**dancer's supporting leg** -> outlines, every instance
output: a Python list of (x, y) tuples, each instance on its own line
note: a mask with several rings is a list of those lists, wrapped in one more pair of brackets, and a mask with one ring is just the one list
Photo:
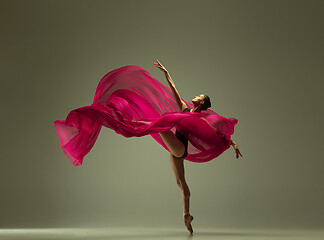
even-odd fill
[(184, 216), (184, 222), (188, 230), (192, 234), (193, 232), (191, 222), (193, 220), (193, 216), (190, 215), (189, 210), (189, 205), (190, 193), (189, 188), (185, 180), (184, 167), (183, 162), (184, 164), (184, 158), (178, 158), (184, 155), (185, 147), (183, 143), (179, 140), (171, 130), (159, 133), (162, 139), (170, 151), (170, 160), (173, 171), (178, 185), (181, 191), (182, 201)]
[(170, 161), (176, 180), (176, 182), (179, 187), (181, 192), (182, 202), (184, 217), (184, 222), (188, 230), (192, 235), (193, 231), (191, 224), (192, 219), (193, 221), (193, 216), (190, 215), (189, 210), (190, 191), (188, 186), (185, 180), (184, 165), (184, 159), (182, 158), (179, 159), (174, 157), (171, 153), (170, 156)]

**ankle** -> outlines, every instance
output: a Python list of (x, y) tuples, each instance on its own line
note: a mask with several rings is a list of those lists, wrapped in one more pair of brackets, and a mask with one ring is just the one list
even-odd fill
[(189, 216), (191, 214), (188, 212), (183, 212), (183, 216), (186, 217), (184, 216)]

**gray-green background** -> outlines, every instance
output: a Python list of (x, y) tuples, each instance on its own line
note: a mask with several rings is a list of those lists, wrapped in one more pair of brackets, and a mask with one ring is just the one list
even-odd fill
[(157, 59), (168, 69), (183, 100), (190, 101), (196, 94), (207, 93), (212, 101), (212, 110), (224, 116), (239, 119), (232, 139), (238, 143), (244, 158), (236, 159), (232, 148), (213, 161), (201, 164), (185, 161), (186, 179), (191, 191), (191, 213), (195, 218), (194, 227), (265, 227), (320, 228), (324, 226), (323, 121), (323, 1), (195, 1), (191, 0), (135, 1), (11, 1), (0, 1), (1, 153), (0, 182), (0, 227), (147, 226), (183, 226), (180, 193), (169, 163), (169, 153), (149, 136), (127, 139), (110, 129), (103, 128), (93, 148), (85, 158), (82, 166), (74, 167), (60, 149), (53, 121), (64, 120), (71, 110), (91, 104), (98, 83), (103, 75), (116, 68), (128, 65), (138, 65), (148, 70), (154, 77), (167, 84), (163, 73), (152, 64)]

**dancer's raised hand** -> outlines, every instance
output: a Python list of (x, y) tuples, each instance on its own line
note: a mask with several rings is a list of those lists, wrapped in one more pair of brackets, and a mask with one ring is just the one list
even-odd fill
[(165, 68), (157, 59), (155, 63), (154, 61), (154, 65), (160, 69), (164, 72), (167, 72), (166, 68)]

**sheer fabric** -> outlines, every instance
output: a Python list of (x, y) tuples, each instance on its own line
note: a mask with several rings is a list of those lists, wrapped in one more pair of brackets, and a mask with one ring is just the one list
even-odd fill
[[(98, 84), (92, 105), (82, 107), (72, 110), (68, 115), (65, 120), (58, 120), (54, 121), (54, 126), (58, 137), (60, 141), (60, 146), (63, 152), (73, 165), (78, 166), (82, 164), (84, 158), (93, 146), (100, 132), (102, 126), (112, 129), (117, 133), (127, 138), (132, 137), (140, 137), (146, 135), (150, 135), (164, 148), (169, 151), (158, 133), (164, 131), (171, 129), (174, 134), (176, 129), (189, 140), (188, 153), (186, 160), (199, 163), (210, 161), (221, 154), (230, 147), (231, 140), (231, 136), (234, 132), (234, 126), (237, 124), (238, 120), (234, 118), (226, 118), (209, 109), (201, 112), (182, 112), (177, 105), (172, 92), (170, 88), (153, 77), (144, 69), (138, 66), (129, 65), (111, 71), (104, 76)], [(193, 108), (193, 104), (188, 102), (184, 101), (189, 108)]]

